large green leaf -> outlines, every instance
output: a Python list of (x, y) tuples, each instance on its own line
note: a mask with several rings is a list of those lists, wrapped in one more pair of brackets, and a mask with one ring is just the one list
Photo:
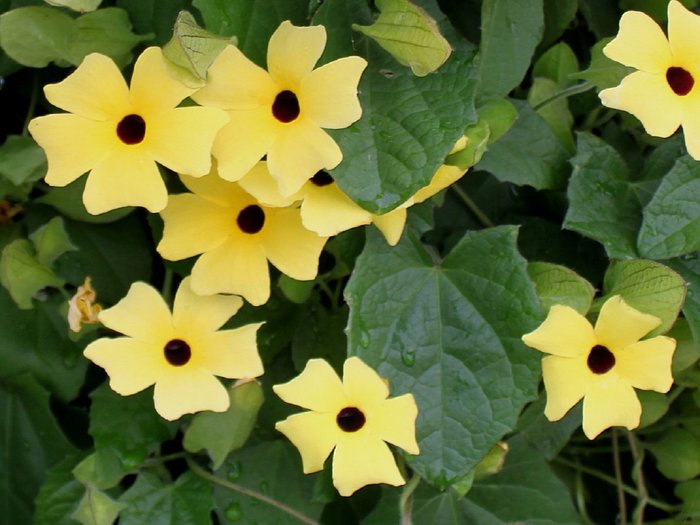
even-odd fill
[(570, 306), (583, 315), (587, 314), (595, 294), (595, 289), (588, 281), (568, 268), (564, 266), (541, 262), (533, 262), (528, 265), (528, 272), (535, 285), (544, 310), (548, 311), (551, 306), (558, 304)]
[(643, 256), (655, 259), (665, 259), (700, 250), (700, 168), (697, 161), (688, 156), (679, 159), (662, 181), (651, 200), (643, 210), (643, 219), (638, 240), (639, 251)]
[(18, 135), (10, 135), (0, 148), (0, 176), (5, 178), (15, 185), (20, 185), (27, 182), (33, 182), (41, 178), (45, 175), (47, 168), (46, 156), (43, 150), (30, 137)]
[(76, 525), (70, 517), (77, 507), (85, 492), (85, 488), (72, 474), (73, 467), (83, 458), (84, 453), (70, 455), (48, 470), (45, 481), (42, 485), (36, 499), (36, 510), (34, 518), (34, 525)]
[(571, 77), (589, 81), (599, 90), (612, 87), (619, 85), (623, 78), (635, 70), (623, 65), (608, 58), (604, 55), (602, 49), (613, 39), (609, 38), (605, 38), (594, 45), (591, 50), (591, 61), (588, 68), (571, 76)]
[(689, 256), (668, 261), (668, 265), (682, 276), (689, 284), (683, 308), (683, 312), (687, 320), (694, 337), (696, 343), (700, 345), (700, 252)]
[(181, 10), (189, 8), (190, 0), (169, 0), (165, 2), (161, 0), (117, 0), (116, 5), (127, 11), (136, 31), (140, 33), (155, 33), (155, 45), (162, 45), (169, 41), (173, 33), (173, 28), (178, 14)]
[(500, 227), (479, 232), (469, 232), (443, 261), (436, 262), (411, 232), (395, 248), (389, 248), (377, 234), (371, 235), (346, 290), (346, 299), (351, 309), (349, 325), (349, 354), (358, 355), (390, 381), (392, 396), (412, 391), (419, 407), (417, 431), (421, 455), (407, 458), (415, 470), (438, 486), (444, 486), (465, 475), (515, 423), (524, 403), (535, 397), (539, 374), (539, 355), (525, 347), (520, 340), (521, 335), (535, 327), (542, 314), (534, 287), (527, 274), (526, 262), (516, 250), (516, 228)]

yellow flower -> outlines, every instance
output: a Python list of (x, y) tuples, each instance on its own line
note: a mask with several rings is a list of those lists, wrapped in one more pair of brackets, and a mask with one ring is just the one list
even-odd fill
[(550, 355), (542, 359), (543, 378), (547, 394), (545, 416), (551, 421), (559, 420), (583, 397), (583, 430), (590, 440), (607, 428), (618, 425), (633, 429), (640, 424), (641, 406), (634, 389), (653, 390), (664, 393), (672, 386), (671, 363), (676, 341), (663, 335), (640, 341), (642, 337), (661, 324), (660, 319), (630, 307), (618, 294), (604, 303), (594, 328), (585, 317), (568, 306), (558, 305), (551, 307), (547, 318), (536, 330), (521, 337), (525, 344)]
[(251, 62), (236, 47), (228, 46), (214, 61), (208, 72), (208, 85), (192, 96), (199, 104), (226, 109), (232, 121), (221, 130), (214, 144), (213, 153), (218, 162), (220, 176), (229, 181), (238, 181), (266, 154), (271, 174), (277, 181), (284, 197), (293, 194), (320, 169), (333, 169), (342, 161), (342, 153), (335, 141), (322, 129), (342, 129), (358, 120), (362, 112), (357, 95), (357, 84), (366, 65), (366, 60), (356, 56), (342, 58), (313, 69), (326, 45), (326, 32), (323, 26), (297, 27), (285, 20), (269, 40), (267, 55), (268, 72)]
[(342, 382), (329, 364), (321, 359), (310, 359), (301, 374), (287, 383), (273, 386), (273, 391), (286, 402), (311, 410), (295, 414), (276, 424), (276, 428), (292, 441), (301, 454), (304, 473), (321, 471), (324, 463), (335, 447), (333, 459), (333, 483), (341, 495), (348, 496), (367, 484), (384, 483), (397, 486), (405, 483), (386, 442), (402, 448), (410, 454), (419, 454), (419, 449), (415, 437), (415, 422), (418, 410), (412, 393), (389, 399), (389, 386), (376, 372), (355, 356), (345, 360)]
[[(192, 270), (192, 287), (196, 294), (207, 295), (219, 293), (230, 293), (243, 296), (253, 305), (265, 304), (270, 294), (270, 282), (268, 260), (283, 273), (297, 280), (313, 280), (317, 274), (319, 257), (327, 239), (303, 227), (298, 207), (271, 207), (263, 205), (236, 183), (222, 180), (214, 171), (204, 178), (180, 177), (191, 193), (171, 196), (167, 206), (161, 213), (164, 223), (163, 237), (156, 250), (166, 259), (178, 260), (201, 254)], [(269, 176), (270, 186), (267, 191), (274, 194), (277, 190), (274, 181)], [(266, 167), (262, 162), (254, 171), (265, 174)]]
[(638, 118), (651, 136), (668, 137), (682, 125), (685, 135), (686, 148), (693, 158), (700, 160), (700, 86), (695, 85), (700, 78), (700, 50), (697, 39), (700, 29), (700, 16), (688, 11), (678, 0), (671, 0), (668, 6), (668, 41), (657, 23), (643, 12), (629, 11), (622, 15), (618, 35), (602, 50), (607, 57), (637, 70), (624, 78), (619, 86), (601, 91), (600, 98), (605, 106), (626, 111)]
[(83, 285), (79, 286), (77, 292), (69, 301), (68, 317), (69, 326), (72, 331), (77, 333), (81, 331), (82, 324), (95, 324), (99, 323), (98, 316), (102, 309), (100, 305), (95, 302), (96, 298), (96, 293), (91, 285), (91, 278), (87, 275)]
[(83, 352), (86, 357), (106, 370), (113, 390), (124, 396), (135, 394), (155, 384), (154, 397), (156, 411), (165, 419), (174, 420), (185, 414), (204, 410), (225, 411), (229, 405), (229, 398), (225, 388), (214, 376), (229, 378), (252, 378), (263, 374), (263, 366), (257, 351), (256, 333), (262, 323), (246, 325), (232, 330), (217, 331), (242, 306), (242, 299), (234, 296), (219, 296), (201, 297), (193, 293), (187, 277), (181, 284), (176, 295), (172, 315), (165, 302), (154, 288), (142, 282), (133, 283), (127, 296), (114, 306), (101, 312), (98, 317), (104, 325), (127, 336), (116, 338), (103, 338), (91, 343)]
[(49, 102), (69, 112), (34, 118), (28, 128), (36, 141), (46, 152), (48, 159), (47, 183), (53, 186), (65, 186), (90, 170), (83, 196), (86, 209), (94, 215), (125, 206), (143, 206), (153, 213), (163, 209), (167, 201), (167, 192), (157, 166), (157, 162), (175, 171), (201, 177), (210, 171), (212, 143), (217, 132), (229, 120), (225, 113), (214, 108), (190, 107), (175, 108), (179, 103), (194, 92), (168, 75), (160, 47), (150, 47), (141, 54), (135, 64), (130, 89), (126, 84), (118, 68), (110, 58), (100, 54), (89, 54), (77, 69), (62, 82), (45, 86), (44, 91)]

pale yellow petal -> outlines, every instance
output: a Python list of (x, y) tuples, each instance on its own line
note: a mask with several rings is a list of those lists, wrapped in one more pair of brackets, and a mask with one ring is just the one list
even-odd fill
[(126, 296), (115, 305), (100, 312), (98, 318), (106, 327), (131, 337), (159, 345), (171, 339), (172, 331), (172, 323), (170, 310), (161, 296), (152, 286), (142, 282), (135, 282), (131, 286)]
[(170, 195), (166, 208), (160, 212), (164, 222), (163, 236), (156, 249), (163, 258), (170, 260), (179, 260), (210, 251), (222, 245), (229, 237), (231, 228), (235, 226), (235, 214), (232, 209), (216, 205), (210, 201), (193, 194)]
[(256, 323), (243, 326), (235, 329), (216, 332), (202, 339), (204, 346), (198, 358), (198, 363), (214, 375), (234, 379), (258, 377), (263, 374), (263, 365), (259, 355), (256, 341), (258, 328), (264, 323)]
[(163, 375), (156, 384), (154, 393), (155, 410), (164, 418), (171, 421), (177, 419), (185, 414), (207, 410), (222, 412), (228, 409), (230, 402), (228, 394), (224, 386), (212, 374), (205, 370), (191, 367), (175, 369), (170, 367), (169, 373)]
[(337, 444), (333, 459), (333, 482), (341, 496), (349, 496), (359, 489), (369, 484), (384, 483), (395, 486), (403, 485), (405, 481), (399, 471), (394, 458), (387, 444), (365, 432), (359, 431), (355, 433), (347, 433), (343, 435), (343, 439)]
[(173, 324), (176, 330), (188, 331), (193, 330), (199, 333), (215, 332), (236, 314), (243, 304), (242, 298), (235, 296), (216, 295), (208, 296), (201, 296), (194, 293), (191, 288), (191, 277), (186, 277), (180, 284), (174, 300), (173, 313)]
[(359, 206), (340, 190), (335, 183), (324, 186), (317, 186), (308, 181), (302, 190), (304, 198), (301, 208), (301, 215), (304, 227), (324, 237), (329, 237), (358, 226), (371, 223), (371, 213)]
[(465, 170), (457, 166), (446, 165), (442, 165), (436, 172), (428, 185), (420, 189), (413, 196), (413, 200), (416, 205), (430, 198), (457, 181), (465, 174)]
[(698, 50), (697, 37), (700, 31), (700, 17), (686, 8), (678, 1), (672, 0), (668, 5), (668, 29), (669, 41), (674, 63), (667, 65), (672, 66), (679, 66), (691, 72), (694, 76), (696, 82), (700, 81), (698, 74), (700, 74), (700, 50)]
[(588, 354), (591, 348), (597, 344), (596, 338), (592, 327), (586, 318), (570, 307), (562, 305), (555, 305), (550, 308), (547, 318), (537, 329), (530, 333), (522, 336), (523, 343), (542, 352), (563, 357), (575, 357)]
[(110, 378), (110, 387), (116, 392), (124, 396), (132, 395), (147, 388), (156, 382), (163, 370), (162, 349), (157, 345), (126, 337), (113, 339), (105, 338), (99, 339), (89, 344), (84, 351), (85, 357), (104, 369)]
[(270, 174), (265, 161), (258, 163), (242, 178), (236, 182), (260, 203), (266, 206), (277, 207), (284, 207), (289, 206), (302, 197), (297, 194), (285, 197), (280, 194), (278, 183)]
[(160, 48), (153, 46), (144, 50), (136, 61), (130, 85), (130, 99), (135, 113), (140, 115), (148, 122), (152, 117), (176, 107), (180, 102), (192, 94), (194, 90), (188, 87), (171, 76), (167, 68)]
[(332, 451), (340, 437), (340, 431), (335, 422), (335, 414), (306, 412), (293, 415), (282, 421), (276, 423), (275, 428), (286, 436), (294, 445), (298, 449), (302, 459), (304, 473), (308, 474), (322, 470), (325, 461)]
[(623, 426), (631, 430), (639, 425), (641, 413), (641, 405), (631, 385), (624, 381), (619, 380), (615, 381), (602, 381), (594, 388), (589, 389), (584, 399), (583, 408), (583, 431), (589, 439), (593, 439), (604, 430), (613, 426)]
[(147, 124), (147, 130), (144, 144), (152, 154), (155, 160), (174, 171), (184, 175), (203, 176), (210, 172), (211, 164), (211, 155), (212, 147), (216, 134), (228, 121), (228, 115), (224, 112), (214, 108), (192, 107), (175, 108), (150, 119)]
[(419, 449), (415, 435), (415, 426), (418, 410), (413, 394), (405, 394), (394, 398), (388, 399), (377, 404), (366, 414), (368, 427), (383, 440), (399, 447), (411, 454), (419, 454)]
[(664, 75), (647, 73), (640, 70), (625, 77), (619, 86), (603, 90), (599, 94), (602, 104), (608, 107), (627, 111), (639, 119), (647, 132), (651, 135), (659, 137), (667, 137), (674, 133), (681, 123), (684, 112), (684, 106), (680, 97), (673, 93)]
[(270, 172), (279, 184), (281, 195), (287, 196), (297, 192), (302, 187), (304, 183), (321, 170), (330, 170), (336, 167), (342, 160), (343, 156), (341, 150), (335, 142), (328, 134), (315, 124), (307, 119), (300, 118), (295, 121), (286, 125), (276, 137), (269, 149), (267, 161)]
[(358, 357), (350, 357), (345, 361), (343, 371), (343, 383), (345, 392), (349, 403), (358, 408), (365, 410), (372, 406), (385, 400), (389, 394), (389, 388), (387, 384), (379, 375), (376, 371), (365, 363)]
[(595, 325), (595, 333), (599, 344), (604, 345), (616, 354), (629, 345), (636, 342), (661, 324), (661, 320), (655, 316), (638, 311), (627, 304), (620, 295), (616, 295), (607, 300), (602, 307)]
[(228, 241), (219, 247), (200, 256), (193, 268), (191, 285), (194, 292), (200, 295), (210, 295), (220, 293), (226, 293), (240, 295), (253, 305), (258, 306), (267, 302), (270, 294), (270, 283), (268, 263), (262, 246), (256, 240), (247, 240), (239, 236), (234, 239)]
[(303, 226), (299, 209), (293, 208), (275, 209), (269, 208), (265, 210), (266, 216), (265, 226), (260, 233), (261, 241), (266, 255), (270, 262), (283, 273), (297, 280), (311, 280), (316, 277), (318, 270), (318, 262), (327, 238), (308, 230)]
[(64, 186), (72, 182), (101, 162), (119, 146), (116, 135), (116, 124), (109, 122), (100, 122), (69, 114), (56, 114), (35, 118), (30, 122), (29, 131), (35, 140), (45, 151), (48, 161), (48, 170), (46, 176), (46, 183), (53, 186)]
[(347, 127), (361, 117), (362, 110), (357, 93), (358, 83), (367, 63), (362, 57), (352, 56), (339, 59), (325, 65), (313, 71), (302, 80), (298, 95), (301, 112), (322, 128), (339, 129)]
[(192, 192), (206, 200), (223, 207), (237, 210), (242, 209), (251, 204), (256, 204), (255, 199), (245, 192), (238, 184), (227, 181), (218, 176), (215, 167), (209, 174), (203, 177), (199, 177), (181, 176), (180, 178), (184, 185)]
[(121, 73), (113, 61), (107, 56), (98, 53), (94, 53), (87, 56), (73, 73), (57, 84), (49, 84), (44, 87), (44, 92), (48, 101), (54, 105), (66, 111), (95, 120), (118, 120), (130, 113), (129, 90)]
[(654, 20), (644, 13), (637, 11), (628, 11), (622, 15), (619, 25), (619, 31), (616, 37), (604, 47), (603, 52), (610, 59), (636, 69), (643, 71), (665, 75), (667, 68), (673, 65), (670, 47), (665, 35), (660, 27)]
[(404, 229), (407, 217), (407, 209), (404, 207), (400, 207), (381, 215), (371, 215), (371, 221), (380, 231), (389, 245), (394, 246), (399, 242)]
[[(330, 413), (335, 420), (338, 412), (347, 406), (348, 402), (340, 379), (329, 363), (322, 359), (309, 359), (301, 374), (286, 383), (273, 386), (273, 391), (284, 401), (313, 411)], [(334, 427), (338, 426), (334, 422)]]
[(555, 355), (550, 355), (542, 359), (542, 373), (547, 395), (547, 403), (545, 409), (545, 416), (551, 421), (556, 421), (560, 419), (575, 405), (582, 399), (594, 379), (586, 363), (587, 356), (573, 357), (562, 357)]
[(83, 201), (88, 212), (94, 215), (125, 206), (141, 206), (153, 213), (161, 211), (167, 204), (168, 196), (165, 184), (155, 163), (141, 148), (131, 149), (124, 147), (114, 152), (95, 167), (88, 176), (83, 196)]
[(676, 344), (674, 339), (663, 336), (658, 336), (650, 339), (631, 344), (624, 349), (615, 353), (616, 362), (615, 367), (619, 375), (627, 380), (633, 387), (648, 390), (653, 390), (664, 393), (669, 391), (673, 383), (673, 378), (671, 372), (671, 363)]
[(282, 90), (297, 90), (302, 79), (311, 72), (323, 52), (326, 42), (326, 32), (323, 26), (298, 27), (293, 25), (288, 21), (284, 21), (271, 36), (268, 46), (267, 55), (267, 64), (270, 75)]
[(700, 160), (700, 119), (694, 116), (700, 114), (700, 104), (689, 104), (687, 107), (686, 114), (683, 116), (682, 123), (685, 142), (686, 147), (690, 156), (696, 160)]

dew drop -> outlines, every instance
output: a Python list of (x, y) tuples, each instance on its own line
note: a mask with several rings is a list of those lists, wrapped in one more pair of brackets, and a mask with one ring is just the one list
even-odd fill
[(230, 521), (236, 521), (240, 520), (242, 515), (240, 505), (238, 502), (231, 502), (226, 508), (224, 512), (226, 518)]
[(365, 331), (364, 330), (360, 332), (360, 345), (364, 348), (368, 348), (369, 346), (370, 341), (369, 334)]
[(227, 474), (227, 478), (231, 481), (237, 480), (241, 477), (242, 471), (242, 466), (239, 461), (235, 461), (230, 466)]
[(266, 495), (269, 494), (269, 485), (267, 481), (261, 481), (259, 485), (259, 489), (262, 493)]
[(411, 348), (406, 348), (402, 351), (401, 356), (402, 362), (407, 366), (413, 366), (415, 362), (415, 349)]

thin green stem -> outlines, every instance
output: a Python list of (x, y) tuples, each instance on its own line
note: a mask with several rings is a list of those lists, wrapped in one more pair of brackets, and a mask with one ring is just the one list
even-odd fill
[(38, 82), (38, 76), (35, 71), (33, 76), (32, 87), (29, 104), (23, 128), (22, 135), (27, 136), (29, 135), (28, 128), (30, 122), (34, 116), (35, 111), (38, 98), (39, 87)]
[(162, 290), (162, 296), (166, 303), (170, 303), (172, 296), (172, 290), (174, 274), (173, 269), (166, 267), (165, 269), (164, 280)]
[(192, 471), (199, 476), (211, 482), (228, 489), (253, 498), (272, 506), (292, 516), (301, 522), (310, 525), (321, 525), (320, 523), (283, 503), (256, 491), (221, 478), (209, 472), (196, 463), (190, 456), (186, 456), (187, 463)]
[(469, 209), (485, 227), (493, 227), (494, 223), (484, 213), (465, 191), (456, 184), (452, 184), (451, 188), (460, 198), (466, 205)]
[(627, 525), (627, 510), (623, 485), (620, 457), (619, 442), (619, 436), (617, 430), (613, 428), (612, 435), (613, 460), (617, 492), (619, 511), (619, 519), (620, 525)]
[(586, 92), (595, 86), (591, 83), (586, 81), (563, 89), (546, 99), (535, 105), (533, 109), (536, 111), (558, 100)]
[(583, 483), (583, 478), (581, 470), (576, 470), (575, 477), (575, 493), (576, 501), (580, 516), (586, 525), (596, 525), (590, 518), (587, 511), (585, 497), (585, 487)]
[(333, 291), (326, 282), (322, 279), (317, 279), (317, 283), (319, 287), (326, 295), (330, 301), (333, 309), (335, 310), (337, 306), (338, 301), (336, 292)]
[(413, 495), (420, 482), (420, 476), (414, 472), (412, 476), (402, 491), (399, 504), (401, 519), (401, 525), (412, 525)]
[(644, 513), (646, 505), (650, 502), (650, 500), (646, 486), (642, 468), (644, 459), (644, 451), (640, 446), (634, 434), (628, 430), (626, 434), (629, 442), (633, 458), (632, 477), (637, 487), (638, 493), (638, 502), (633, 513), (633, 520), (636, 525), (643, 525), (644, 521)]

